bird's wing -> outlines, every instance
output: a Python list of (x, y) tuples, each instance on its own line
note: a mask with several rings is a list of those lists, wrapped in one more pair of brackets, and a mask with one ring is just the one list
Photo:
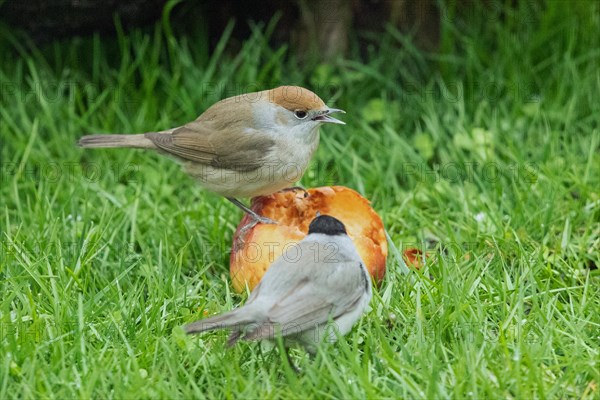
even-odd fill
[[(258, 302), (262, 299), (265, 303), (272, 304), (265, 314), (265, 325), (245, 334), (244, 339), (261, 339), (270, 337), (273, 333), (272, 325), (280, 326), (282, 336), (295, 334), (311, 329), (335, 319), (356, 307), (368, 289), (369, 281), (359, 260), (348, 260), (331, 263), (323, 262), (322, 258), (315, 258), (314, 246), (316, 242), (302, 242), (299, 244), (302, 255), (298, 261), (292, 263), (281, 258), (271, 266), (253, 293), (258, 291), (255, 296), (251, 296), (248, 303)], [(322, 255), (324, 250), (320, 249)]]
[(257, 130), (249, 129), (244, 131), (237, 126), (230, 128), (225, 127), (221, 129), (216, 128), (210, 123), (199, 121), (194, 121), (174, 130), (170, 133), (162, 132), (154, 132), (146, 133), (145, 137), (151, 140), (157, 147), (165, 152), (176, 156), (182, 159), (218, 168), (232, 170), (240, 172), (247, 172), (255, 170), (264, 164), (265, 157), (274, 145), (274, 140), (266, 134)]

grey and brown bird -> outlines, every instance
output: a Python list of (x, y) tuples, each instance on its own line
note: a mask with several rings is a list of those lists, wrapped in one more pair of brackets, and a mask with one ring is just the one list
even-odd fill
[(178, 127), (161, 131), (135, 134), (86, 135), (79, 140), (79, 146), (86, 148), (127, 148), (150, 149), (174, 158), (182, 164), (185, 171), (199, 182), (201, 186), (228, 199), (254, 217), (256, 221), (270, 222), (256, 214), (237, 199), (271, 194), (294, 185), (303, 175), (319, 142), (319, 127), (325, 123), (344, 124), (330, 115), (343, 110), (330, 108), (315, 94), (309, 90), (298, 86), (282, 86), (274, 89), (240, 95), (222, 100), (211, 106), (194, 121)]

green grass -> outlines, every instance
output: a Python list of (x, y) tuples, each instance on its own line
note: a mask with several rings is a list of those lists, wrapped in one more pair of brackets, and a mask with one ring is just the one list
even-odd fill
[[(121, 32), (116, 39), (79, 38), (38, 48), (6, 31), (2, 33), (0, 71), (0, 236), (0, 398), (258, 398), (598, 398), (600, 381), (600, 258), (600, 26), (598, 5), (591, 2), (550, 2), (545, 9), (536, 2), (523, 2), (519, 9), (498, 14), (448, 9), (439, 53), (425, 53), (395, 31), (372, 37), (368, 47), (354, 46), (349, 57), (330, 64), (297, 66), (287, 48), (268, 47), (269, 27), (257, 26), (238, 52), (228, 53), (229, 30), (211, 55), (205, 36), (174, 36), (167, 22), (147, 31)], [(228, 249), (241, 213), (224, 200), (202, 190), (170, 160), (135, 150), (82, 151), (74, 145), (78, 137), (87, 132), (138, 132), (166, 128), (189, 121), (221, 97), (281, 84), (300, 84), (315, 90), (328, 104), (347, 110), (345, 127), (329, 126), (322, 130), (322, 143), (302, 185), (342, 184), (362, 192), (381, 215), (393, 243), (386, 278), (371, 302), (371, 309), (349, 335), (334, 346), (324, 346), (312, 361), (301, 350), (292, 353), (303, 374), (295, 376), (281, 359), (281, 353), (247, 342), (226, 349), (224, 332), (187, 338), (179, 327), (204, 315), (231, 309), (246, 299), (230, 290)], [(420, 247), (430, 255), (425, 268), (404, 273), (397, 256), (407, 247)]]

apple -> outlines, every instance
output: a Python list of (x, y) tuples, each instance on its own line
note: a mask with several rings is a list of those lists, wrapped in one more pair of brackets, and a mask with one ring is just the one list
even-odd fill
[(353, 190), (342, 186), (335, 186), (306, 189), (293, 189), (253, 198), (251, 206), (252, 210), (261, 215), (276, 221), (277, 225), (260, 223), (253, 225), (252, 217), (245, 215), (238, 226), (233, 238), (232, 250), (230, 256), (230, 273), (234, 289), (239, 292), (243, 291), (247, 285), (251, 291), (258, 283), (271, 264), (287, 249), (301, 240), (306, 236), (310, 222), (316, 217), (317, 212), (335, 217), (345, 224), (348, 235), (353, 241), (375, 284), (379, 284), (383, 279), (386, 269), (386, 260), (388, 252), (386, 238), (382, 220), (370, 205), (369, 201)]

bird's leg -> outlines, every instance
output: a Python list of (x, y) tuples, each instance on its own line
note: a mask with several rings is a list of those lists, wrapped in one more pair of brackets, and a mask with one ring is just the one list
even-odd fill
[(246, 206), (241, 202), (235, 198), (227, 197), (228, 200), (238, 207), (243, 211), (251, 216), (253, 220), (248, 229), (252, 228), (254, 226), (259, 223), (270, 224), (278, 224), (269, 218), (261, 216)]
[(310, 195), (309, 194), (307, 190), (301, 186), (294, 186), (292, 187), (291, 187), (280, 190), (280, 192), (284, 192), (295, 191), (300, 190), (298, 191), (303, 191), (303, 197), (306, 198)]
[(285, 352), (286, 356), (289, 364), (292, 369), (295, 373), (299, 375), (302, 371), (299, 367), (296, 366), (291, 358), (290, 353), (289, 355), (289, 351), (286, 347)]

